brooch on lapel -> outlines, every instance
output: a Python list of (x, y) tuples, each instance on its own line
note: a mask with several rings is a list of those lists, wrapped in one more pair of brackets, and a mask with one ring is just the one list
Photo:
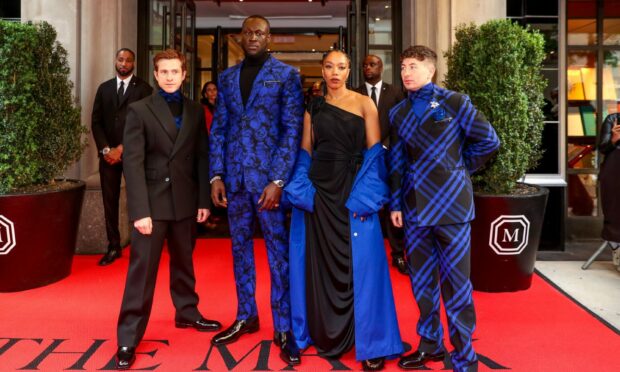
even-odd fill
[(446, 113), (444, 109), (440, 107), (440, 103), (433, 99), (430, 103), (430, 107), (433, 109), (432, 115), (435, 122), (450, 122), (452, 119), (452, 117), (446, 117)]

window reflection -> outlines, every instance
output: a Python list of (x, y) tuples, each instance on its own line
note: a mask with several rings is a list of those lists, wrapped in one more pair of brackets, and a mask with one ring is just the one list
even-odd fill
[(593, 174), (571, 174), (568, 178), (568, 216), (598, 216), (597, 209), (598, 200), (597, 191), (597, 175)]
[(597, 119), (596, 106), (597, 95), (596, 54), (593, 52), (577, 52), (568, 52), (567, 85), (567, 96), (568, 100), (567, 117), (567, 132), (569, 137), (595, 136)]

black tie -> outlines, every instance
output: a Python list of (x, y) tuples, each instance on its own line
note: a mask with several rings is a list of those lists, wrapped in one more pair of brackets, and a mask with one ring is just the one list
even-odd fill
[(371, 88), (371, 98), (375, 104), (377, 106), (378, 106), (377, 102), (376, 93), (376, 88), (377, 87), (373, 86)]
[(124, 81), (121, 81), (120, 84), (119, 88), (117, 92), (118, 102), (120, 103), (123, 97), (124, 93)]

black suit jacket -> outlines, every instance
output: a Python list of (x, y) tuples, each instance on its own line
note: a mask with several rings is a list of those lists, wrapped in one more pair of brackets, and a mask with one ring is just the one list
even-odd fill
[[(403, 92), (394, 86), (389, 84), (384, 81), (381, 88), (381, 92), (379, 96), (378, 110), (379, 116), (381, 135), (381, 141), (384, 146), (389, 146), (390, 128), (389, 113), (390, 109), (405, 98)], [(357, 88), (356, 91), (364, 95), (368, 95), (368, 93), (365, 84), (363, 84)]]
[(130, 220), (136, 220), (147, 217), (158, 220), (178, 221), (196, 215), (198, 208), (211, 208), (210, 187), (208, 176), (208, 139), (205, 123), (204, 108), (198, 103), (184, 97), (182, 124), (180, 131), (176, 128), (175, 121), (165, 100), (156, 92), (150, 96), (129, 105), (125, 127), (123, 144), (124, 150), (123, 161), (126, 183), (128, 212)]
[(100, 85), (97, 91), (93, 107), (91, 123), (92, 133), (96, 143), (97, 148), (99, 152), (106, 146), (115, 147), (123, 142), (123, 134), (128, 105), (150, 95), (153, 90), (148, 83), (134, 75), (130, 81), (126, 89), (122, 100), (118, 103), (117, 92), (116, 77), (105, 82)]

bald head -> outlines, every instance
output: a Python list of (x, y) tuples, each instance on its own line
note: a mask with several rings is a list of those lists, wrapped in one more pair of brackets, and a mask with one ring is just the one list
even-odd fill
[(365, 81), (370, 84), (374, 85), (382, 80), (383, 65), (382, 61), (380, 57), (375, 55), (367, 55), (364, 60), (362, 66), (363, 73)]

